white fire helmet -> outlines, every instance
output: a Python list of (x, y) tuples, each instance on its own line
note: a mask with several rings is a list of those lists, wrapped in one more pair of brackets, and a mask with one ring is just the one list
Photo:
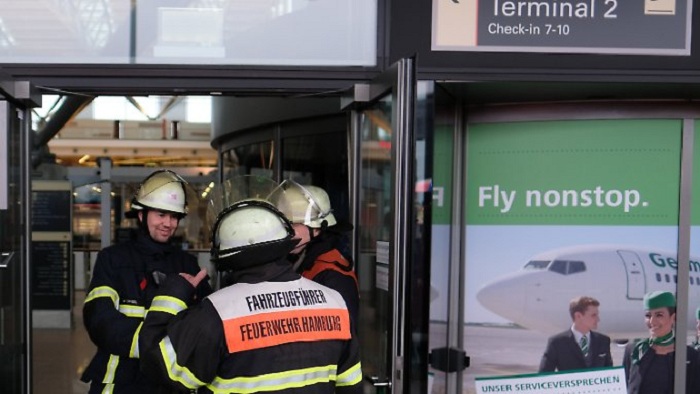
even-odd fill
[(264, 263), (287, 255), (298, 241), (292, 241), (294, 231), (290, 222), (270, 203), (261, 199), (250, 199), (237, 202), (221, 212), (212, 230), (212, 237), (213, 243), (211, 253), (212, 259), (217, 265), (217, 269), (222, 270), (240, 268)]
[(187, 214), (186, 187), (187, 182), (181, 177), (175, 173), (169, 170), (158, 170), (147, 177), (142, 183), (136, 194), (132, 200), (132, 210), (151, 209), (182, 214), (183, 216)]
[(333, 226), (337, 224), (336, 219), (332, 212), (331, 206), (328, 194), (320, 187), (308, 185), (301, 185), (294, 181), (290, 180), (285, 180), (280, 185), (270, 196), (269, 200), (274, 203), (279, 210), (293, 223), (300, 223), (312, 228), (320, 228)]

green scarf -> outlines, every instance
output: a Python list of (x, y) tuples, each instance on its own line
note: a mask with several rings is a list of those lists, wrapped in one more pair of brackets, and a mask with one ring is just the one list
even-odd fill
[(675, 341), (675, 330), (671, 330), (669, 333), (661, 337), (655, 338), (649, 338), (641, 341), (636, 344), (633, 350), (631, 357), (633, 364), (638, 364), (641, 359), (648, 350), (654, 345), (667, 346), (673, 344)]

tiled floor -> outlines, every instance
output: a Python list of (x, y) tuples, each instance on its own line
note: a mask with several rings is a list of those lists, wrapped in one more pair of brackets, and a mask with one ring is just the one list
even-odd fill
[(95, 351), (95, 347), (90, 340), (83, 326), (81, 311), (85, 293), (81, 291), (75, 294), (75, 307), (73, 313), (73, 329), (33, 329), (32, 365), (32, 394), (83, 394), (87, 392), (88, 385), (80, 381), (80, 376), (90, 361)]

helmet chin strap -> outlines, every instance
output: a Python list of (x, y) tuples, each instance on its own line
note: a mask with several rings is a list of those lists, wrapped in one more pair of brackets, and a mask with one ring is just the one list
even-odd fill
[(297, 271), (304, 261), (306, 253), (306, 248), (305, 248), (297, 255), (292, 255), (295, 257), (295, 261), (293, 263), (293, 268), (296, 272)]
[(149, 240), (153, 242), (158, 244), (165, 245), (169, 243), (170, 239), (165, 242), (161, 242), (154, 239), (152, 237), (149, 230), (147, 221), (148, 219), (148, 214), (151, 209), (144, 207), (144, 209), (140, 211), (141, 215), (137, 217), (138, 222), (139, 230), (143, 232)]
[[(328, 223), (326, 219), (321, 222), (321, 227), (319, 228), (314, 228), (307, 226), (305, 226), (309, 229), (310, 241), (306, 244), (310, 243), (320, 236), (328, 227)], [(319, 234), (317, 235), (314, 234), (314, 230), (319, 230)]]

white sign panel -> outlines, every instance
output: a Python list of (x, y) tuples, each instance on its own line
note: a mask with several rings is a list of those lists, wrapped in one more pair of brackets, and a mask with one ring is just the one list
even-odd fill
[(620, 367), (590, 370), (568, 373), (556, 373), (508, 376), (489, 378), (475, 378), (476, 394), (491, 393), (547, 394), (626, 394), (627, 390), (624, 369)]
[(639, 54), (644, 55), (690, 55), (692, 0), (640, 0), (636, 1), (610, 0), (561, 0), (551, 1), (529, 0), (433, 0), (432, 39), (432, 51), (483, 51), (574, 53)]

